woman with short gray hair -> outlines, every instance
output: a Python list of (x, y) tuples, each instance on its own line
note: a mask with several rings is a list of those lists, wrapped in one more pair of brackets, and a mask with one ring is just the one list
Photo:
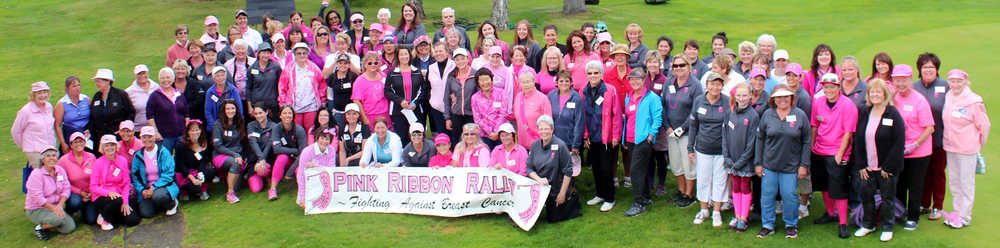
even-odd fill
[(552, 116), (548, 115), (542, 115), (537, 119), (536, 124), (540, 138), (531, 144), (528, 156), (526, 161), (528, 176), (542, 185), (553, 185), (545, 202), (546, 220), (550, 222), (558, 222), (581, 216), (579, 198), (572, 186), (573, 167), (571, 161), (570, 148), (560, 139), (553, 135), (554, 128)]

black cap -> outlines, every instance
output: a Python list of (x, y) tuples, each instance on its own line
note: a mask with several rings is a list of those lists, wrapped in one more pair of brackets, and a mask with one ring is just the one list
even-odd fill
[(247, 12), (243, 9), (238, 9), (235, 14), (234, 19), (237, 17), (239, 17), (241, 15), (248, 16)]
[(257, 52), (265, 51), (269, 51), (273, 52), (273, 47), (268, 43), (261, 43), (258, 48)]

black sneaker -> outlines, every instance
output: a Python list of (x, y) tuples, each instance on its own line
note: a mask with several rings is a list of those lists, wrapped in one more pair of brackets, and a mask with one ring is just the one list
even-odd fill
[(684, 194), (679, 191), (678, 191), (674, 193), (668, 201), (671, 202), (677, 202), (681, 199), (683, 198)]
[(651, 205), (653, 204), (653, 200), (649, 199), (644, 199), (639, 201), (644, 207), (647, 206)]
[(786, 230), (785, 238), (789, 238), (792, 239), (797, 238), (799, 233), (797, 227), (791, 226), (785, 228)]
[(761, 213), (758, 211), (751, 211), (748, 217), (748, 221), (751, 222), (757, 221), (761, 221)]
[(774, 230), (768, 228), (764, 228), (762, 227), (760, 231), (758, 233), (756, 237), (759, 238), (765, 238), (765, 237), (773, 235), (774, 231)]
[(42, 241), (46, 241), (50, 238), (47, 230), (41, 228), (41, 226), (36, 226), (34, 230), (34, 234), (38, 239)]
[(842, 225), (839, 225), (839, 234), (838, 236), (843, 239), (845, 239), (849, 238), (850, 235), (848, 231), (848, 226), (844, 224), (840, 224)]
[(679, 208), (685, 208), (693, 204), (695, 201), (694, 199), (684, 195), (683, 198), (678, 201), (676, 205)]
[(821, 217), (815, 220), (814, 219), (814, 224), (825, 224), (837, 221), (839, 221), (839, 219), (834, 215), (830, 215), (827, 213), (823, 213), (825, 214)]
[(646, 211), (645, 207), (641, 204), (637, 202), (632, 204), (631, 208), (626, 211), (625, 214), (626, 217), (634, 217), (646, 212)]

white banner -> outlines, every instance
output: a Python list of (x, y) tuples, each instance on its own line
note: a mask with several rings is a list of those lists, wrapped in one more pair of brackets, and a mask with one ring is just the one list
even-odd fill
[(538, 218), (550, 190), (550, 186), (542, 185), (531, 179), (506, 170), (486, 168), (399, 168), (324, 167), (305, 169), (305, 214), (313, 214), (347, 212), (363, 212), (396, 213), (453, 217), (490, 213), (507, 213), (514, 222), (525, 231), (529, 231)]

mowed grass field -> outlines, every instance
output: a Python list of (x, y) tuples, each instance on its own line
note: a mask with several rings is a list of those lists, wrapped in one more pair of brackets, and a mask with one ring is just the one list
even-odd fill
[[(186, 225), (183, 245), (205, 247), (342, 247), (428, 247), (445, 245), (459, 247), (754, 247), (796, 246), (817, 247), (882, 246), (921, 247), (990, 247), (1000, 240), (994, 234), (1000, 230), (1000, 209), (991, 206), (1000, 200), (998, 177), (1000, 160), (1000, 139), (995, 131), (983, 153), (992, 167), (990, 174), (977, 176), (977, 196), (972, 227), (953, 231), (937, 221), (922, 220), (918, 232), (905, 231), (898, 225), (895, 240), (885, 245), (878, 242), (877, 235), (862, 238), (838, 239), (835, 225), (813, 226), (812, 221), (822, 213), (822, 201), (813, 201), (812, 216), (800, 222), (801, 237), (792, 241), (776, 236), (761, 240), (754, 237), (761, 224), (740, 235), (706, 225), (696, 226), (690, 223), (698, 208), (678, 209), (659, 197), (646, 214), (635, 218), (624, 218), (623, 213), (631, 202), (631, 189), (619, 188), (618, 206), (609, 213), (600, 213), (596, 207), (585, 207), (582, 218), (556, 224), (540, 222), (528, 233), (512, 226), (505, 215), (487, 215), (453, 218), (383, 214), (329, 214), (305, 217), (293, 201), (294, 183), (283, 182), (280, 200), (268, 203), (265, 194), (240, 193), (241, 203), (226, 204), (222, 186), (212, 187), (212, 200), (187, 202), (181, 206)], [(943, 60), (941, 74), (958, 67), (970, 73), (972, 89), (982, 95), (995, 122), (1000, 114), (997, 85), (993, 81), (1000, 71), (995, 65), (1000, 35), (999, 2), (991, 1), (742, 1), (674, 1), (661, 5), (645, 5), (639, 0), (603, 0), (599, 6), (589, 6), (589, 14), (566, 17), (559, 14), (562, 0), (519, 1), (510, 1), (512, 23), (526, 18), (536, 25), (555, 24), (560, 28), (560, 39), (586, 21), (605, 21), (617, 42), (624, 42), (624, 26), (634, 22), (642, 25), (648, 45), (661, 35), (672, 37), (678, 45), (688, 39), (697, 39), (703, 45), (702, 55), (708, 55), (711, 35), (726, 30), (733, 50), (741, 40), (755, 41), (761, 32), (776, 35), (779, 49), (789, 50), (793, 62), (808, 65), (812, 49), (819, 43), (831, 44), (838, 58), (851, 54), (859, 58), (865, 76), (870, 75), (871, 59), (877, 52), (888, 52), (896, 63), (914, 64), (919, 53), (934, 52)], [(233, 23), (233, 10), (244, 7), (244, 1), (148, 0), (124, 1), (96, 0), (80, 1), (33, 0), (0, 2), (0, 69), (0, 129), (9, 130), (17, 110), (28, 100), (30, 83), (43, 80), (53, 86), (51, 103), (63, 95), (63, 79), (70, 74), (83, 77), (84, 92), (91, 96), (96, 89), (91, 78), (98, 67), (114, 69), (117, 87), (125, 89), (132, 80), (131, 69), (135, 64), (147, 64), (154, 72), (163, 66), (165, 50), (174, 42), (173, 29), (179, 22), (190, 25), (192, 40), (204, 33), (201, 24), (205, 15), (217, 15), (225, 27)], [(0, 241), (5, 247), (94, 246), (91, 228), (83, 226), (70, 235), (59, 235), (45, 244), (36, 240), (23, 210), (24, 197), (19, 186), (24, 157), (4, 130), (0, 134), (0, 226)], [(491, 1), (424, 1), (429, 20), (439, 20), (441, 7), (455, 7), (458, 17), (477, 23), (489, 17)], [(355, 9), (373, 17), (378, 8), (388, 7), (398, 19), (401, 1), (371, 0), (354, 2)], [(584, 201), (594, 195), (591, 171), (584, 170), (576, 185)], [(296, 1), (298, 9), (310, 16), (316, 13), (320, 0)], [(510, 43), (514, 34), (503, 31), (500, 38)], [(671, 178), (667, 189), (677, 188)], [(950, 198), (944, 202), (950, 212)], [(121, 236), (112, 242), (121, 245)], [(439, 29), (429, 25), (429, 32)]]

